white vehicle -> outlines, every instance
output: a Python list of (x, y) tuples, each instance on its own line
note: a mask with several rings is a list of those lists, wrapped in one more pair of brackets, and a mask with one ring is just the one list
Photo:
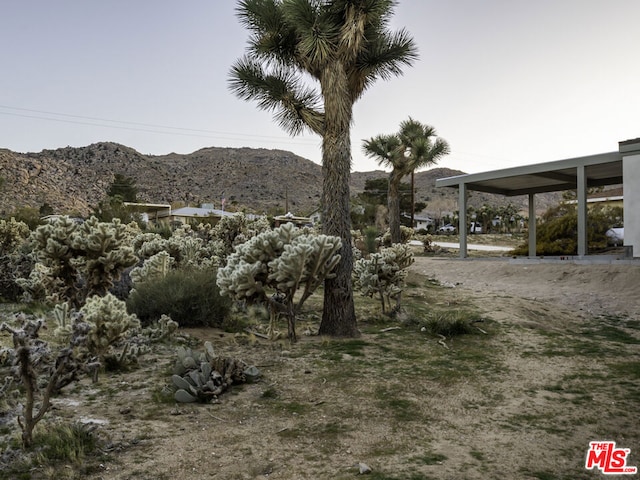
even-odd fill
[(615, 246), (619, 246), (623, 245), (624, 241), (624, 227), (614, 227), (607, 230), (605, 234), (608, 240), (608, 243)]
[(446, 224), (446, 225), (439, 227), (437, 231), (439, 233), (450, 234), (454, 234), (456, 231), (456, 227), (450, 224)]

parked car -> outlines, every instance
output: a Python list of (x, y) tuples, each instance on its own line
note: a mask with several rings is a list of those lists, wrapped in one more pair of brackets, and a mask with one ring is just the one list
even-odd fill
[(624, 241), (624, 227), (614, 227), (607, 230), (605, 234), (610, 245), (619, 246), (623, 245)]
[(449, 234), (453, 234), (456, 233), (456, 227), (450, 224), (446, 224), (446, 225), (439, 227), (437, 231), (439, 233)]
[(470, 225), (470, 233), (482, 233), (482, 226), (480, 223), (476, 222), (471, 222)]

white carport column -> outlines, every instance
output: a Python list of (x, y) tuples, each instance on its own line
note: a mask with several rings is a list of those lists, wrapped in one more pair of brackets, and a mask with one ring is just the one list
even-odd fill
[(529, 257), (536, 257), (537, 244), (536, 241), (536, 224), (537, 220), (536, 218), (535, 193), (529, 193), (528, 198), (529, 217), (528, 226), (528, 235)]
[(468, 257), (467, 250), (467, 224), (466, 220), (467, 206), (467, 188), (465, 183), (461, 182), (459, 185), (459, 223), (458, 227), (459, 233), (459, 240), (460, 246), (459, 255), (462, 259)]
[(578, 256), (585, 256), (587, 253), (587, 184), (586, 167), (583, 165), (577, 167), (577, 230), (578, 228), (577, 237), (577, 252)]
[(626, 249), (630, 251), (629, 255), (635, 257), (640, 257), (640, 138), (619, 142), (619, 150), (622, 156), (623, 170), (623, 192), (624, 198), (623, 202), (624, 216), (624, 245)]

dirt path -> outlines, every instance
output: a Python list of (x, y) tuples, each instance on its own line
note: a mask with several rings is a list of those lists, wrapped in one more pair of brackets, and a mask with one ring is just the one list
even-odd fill
[(506, 259), (489, 258), (485, 259), (458, 259), (427, 257), (418, 257), (412, 268), (421, 274), (432, 277), (445, 284), (473, 292), (477, 296), (503, 296), (516, 297), (565, 306), (587, 315), (623, 315), (637, 318), (640, 313), (640, 265), (612, 264), (579, 265), (570, 263), (522, 264), (511, 263)]

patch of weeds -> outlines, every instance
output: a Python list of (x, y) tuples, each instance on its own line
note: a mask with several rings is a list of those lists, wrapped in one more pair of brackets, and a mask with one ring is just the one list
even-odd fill
[(261, 398), (266, 399), (274, 399), (278, 397), (278, 394), (275, 388), (271, 387), (266, 388), (261, 394)]
[(79, 423), (74, 423), (70, 425), (60, 424), (51, 425), (46, 429), (40, 429), (34, 436), (34, 445), (37, 445), (39, 449), (33, 463), (40, 465), (46, 465), (66, 463), (70, 463), (77, 466), (82, 466), (83, 470), (87, 468), (86, 457), (93, 454), (97, 451), (97, 439), (93, 434), (91, 429), (84, 425)]
[(484, 462), (486, 459), (485, 454), (481, 452), (476, 450), (472, 450), (469, 452), (470, 456), (479, 461)]
[(341, 360), (343, 355), (347, 354), (353, 357), (360, 357), (364, 356), (364, 349), (370, 344), (363, 339), (350, 339), (348, 340), (333, 340), (323, 347), (323, 358), (336, 361)]
[(436, 465), (441, 463), (449, 457), (442, 454), (437, 453), (433, 452), (428, 452), (419, 456), (411, 458), (414, 462), (426, 465)]
[(537, 471), (539, 470), (534, 471), (527, 469), (520, 469), (521, 473), (525, 474), (529, 477), (534, 478), (540, 480), (572, 480), (575, 478), (573, 475), (567, 476), (554, 473), (546, 471)]
[(472, 323), (482, 320), (479, 314), (458, 310), (433, 313), (422, 322), (423, 328), (428, 332), (434, 335), (442, 335), (446, 337), (451, 337), (468, 334), (477, 332), (472, 325)]
[(625, 362), (613, 364), (608, 365), (610, 369), (614, 374), (617, 377), (628, 380), (640, 380), (640, 361), (632, 361), (628, 362)]
[(310, 405), (297, 402), (293, 401), (294, 402), (276, 402), (279, 409), (287, 413), (292, 414), (298, 415), (306, 413), (310, 409)]
[(376, 390), (375, 395), (378, 400), (378, 406), (383, 409), (390, 411), (396, 421), (401, 422), (405, 422), (421, 420), (418, 407), (413, 401), (403, 398), (398, 397), (396, 392), (384, 387), (382, 387)]

